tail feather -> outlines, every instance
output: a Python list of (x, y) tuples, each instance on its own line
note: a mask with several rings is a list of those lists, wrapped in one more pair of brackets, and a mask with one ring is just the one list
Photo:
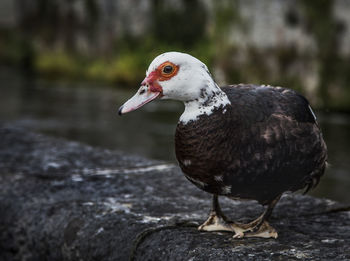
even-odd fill
[(315, 188), (319, 183), (321, 177), (324, 173), (327, 166), (328, 167), (330, 165), (326, 160), (324, 165), (320, 168), (312, 172), (305, 182), (304, 185), (304, 187), (306, 187), (303, 193), (303, 195), (304, 195), (310, 191), (310, 190)]

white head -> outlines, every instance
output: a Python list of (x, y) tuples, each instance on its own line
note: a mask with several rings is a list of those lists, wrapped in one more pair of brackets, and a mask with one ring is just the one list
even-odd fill
[[(209, 113), (216, 107), (220, 105), (229, 103), (226, 96), (216, 84), (212, 78), (206, 65), (196, 58), (188, 54), (177, 52), (167, 52), (156, 57), (149, 66), (145, 78), (142, 82), (138, 92), (119, 109), (119, 115), (132, 111), (157, 98), (178, 100), (184, 102), (186, 107), (185, 112), (181, 117), (181, 121), (185, 122), (195, 118), (202, 113)], [(199, 107), (203, 108), (200, 113)]]

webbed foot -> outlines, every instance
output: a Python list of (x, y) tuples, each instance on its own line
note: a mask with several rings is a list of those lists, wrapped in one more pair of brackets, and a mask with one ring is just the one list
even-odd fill
[(234, 238), (252, 237), (267, 238), (275, 238), (279, 237), (277, 231), (266, 221), (262, 221), (264, 222), (258, 226), (260, 227), (256, 227), (256, 225), (251, 225), (254, 221), (253, 222), (246, 224), (237, 224), (242, 230), (242, 234), (235, 233)]
[(220, 216), (214, 211), (212, 211), (209, 216), (209, 217), (203, 224), (198, 227), (198, 230), (203, 231), (224, 231), (233, 232), (234, 234), (233, 238), (253, 237), (268, 238), (277, 238), (278, 234), (276, 230), (265, 220), (257, 229), (256, 222), (252, 222), (247, 224), (231, 222)]
[(269, 238), (277, 238), (278, 234), (276, 230), (266, 221), (270, 216), (274, 207), (280, 198), (278, 197), (270, 203), (268, 207), (265, 211), (260, 217), (255, 220), (251, 222), (246, 224), (242, 223), (238, 223), (230, 221), (224, 216), (220, 208), (217, 195), (214, 195), (213, 200), (213, 207), (211, 211), (207, 220), (203, 224), (198, 227), (198, 230), (205, 231), (225, 231), (234, 232), (234, 238), (252, 237)]
[(198, 230), (203, 231), (225, 231), (234, 232), (236, 237), (240, 237), (244, 236), (244, 234), (242, 228), (233, 222), (227, 221), (226, 217), (221, 214), (221, 215), (215, 212), (217, 211), (211, 211), (209, 216), (208, 218), (203, 224), (198, 227)]

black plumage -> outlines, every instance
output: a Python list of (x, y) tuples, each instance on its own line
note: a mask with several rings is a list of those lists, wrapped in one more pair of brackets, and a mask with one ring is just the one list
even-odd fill
[(176, 156), (182, 170), (190, 181), (202, 189), (210, 193), (236, 198), (257, 200), (262, 204), (269, 204), (286, 191), (294, 191), (304, 188), (308, 189), (316, 185), (323, 174), (326, 166), (327, 150), (322, 134), (307, 100), (295, 91), (278, 87), (249, 85), (240, 84), (228, 86), (222, 88), (232, 104), (216, 108), (210, 115), (202, 114), (198, 118), (185, 124), (180, 121), (177, 126), (175, 138)]

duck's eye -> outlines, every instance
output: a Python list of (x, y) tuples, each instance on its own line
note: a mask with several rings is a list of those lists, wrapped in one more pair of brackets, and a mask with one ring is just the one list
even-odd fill
[(173, 69), (174, 68), (170, 65), (166, 65), (163, 69), (163, 73), (168, 74), (172, 73)]

